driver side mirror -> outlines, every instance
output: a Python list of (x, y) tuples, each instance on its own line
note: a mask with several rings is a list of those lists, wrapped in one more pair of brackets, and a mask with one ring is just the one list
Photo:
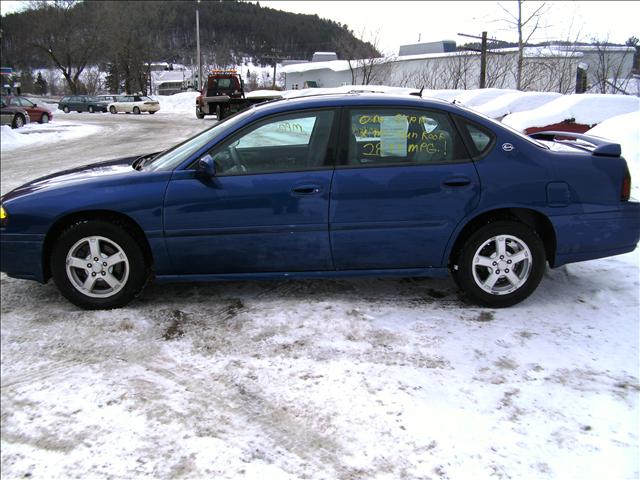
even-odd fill
[(196, 166), (196, 172), (200, 174), (212, 177), (216, 175), (216, 168), (215, 161), (211, 155), (207, 154), (198, 160)]

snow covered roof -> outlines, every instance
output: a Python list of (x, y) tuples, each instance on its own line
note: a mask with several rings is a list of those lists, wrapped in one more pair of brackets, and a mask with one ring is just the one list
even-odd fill
[(328, 69), (336, 72), (349, 70), (349, 63), (345, 60), (331, 60), (333, 61), (317, 62), (310, 62), (284, 66), (279, 71), (283, 73), (300, 73), (318, 70)]
[(509, 93), (518, 92), (515, 90), (491, 88), (486, 88), (482, 89), (475, 89), (463, 90), (460, 94), (455, 97), (456, 100), (469, 107), (473, 107), (477, 105), (480, 105)]
[(529, 128), (542, 127), (572, 119), (577, 123), (585, 125), (596, 125), (609, 118), (631, 112), (636, 112), (640, 110), (640, 98), (631, 96), (608, 94), (575, 94), (563, 96), (534, 109), (510, 114), (505, 117), (502, 122), (519, 130), (523, 131)]

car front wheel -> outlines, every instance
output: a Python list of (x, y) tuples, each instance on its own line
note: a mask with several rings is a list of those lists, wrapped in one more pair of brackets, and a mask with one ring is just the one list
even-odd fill
[(63, 111), (65, 113), (70, 113), (70, 110), (68, 106), (64, 106)]
[(147, 271), (142, 250), (137, 241), (120, 225), (102, 220), (92, 220), (75, 223), (62, 233), (53, 248), (51, 259), (51, 269), (54, 281), (59, 290), (69, 301), (84, 309), (105, 309), (118, 308), (126, 305), (140, 293), (147, 279)]
[(42, 114), (40, 121), (41, 124), (45, 124), (49, 122), (49, 118), (48, 114), (44, 113), (45, 114)]
[(138, 107), (134, 107), (133, 110), (133, 112), (135, 115), (139, 115), (141, 113), (139, 108)]
[(113, 106), (112, 105), (109, 109), (110, 113), (112, 114), (116, 114), (117, 112), (116, 108)]
[(543, 243), (535, 231), (523, 224), (511, 221), (500, 221), (488, 224), (471, 235), (464, 244), (453, 269), (453, 274), (457, 283), (471, 300), (481, 305), (494, 308), (501, 308), (511, 306), (527, 298), (537, 287), (544, 273), (546, 259)]

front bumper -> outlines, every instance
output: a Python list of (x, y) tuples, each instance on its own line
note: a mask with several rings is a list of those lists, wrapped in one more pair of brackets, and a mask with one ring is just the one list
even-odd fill
[(44, 236), (40, 235), (12, 234), (0, 233), (0, 271), (4, 272), (10, 277), (33, 280), (43, 283), (46, 281), (44, 277), (44, 271), (42, 263), (43, 254)]

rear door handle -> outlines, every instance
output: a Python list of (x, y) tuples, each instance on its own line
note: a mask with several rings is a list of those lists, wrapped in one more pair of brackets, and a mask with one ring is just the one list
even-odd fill
[(292, 193), (296, 195), (312, 195), (320, 193), (321, 189), (320, 185), (301, 185), (292, 188)]
[(465, 186), (471, 184), (471, 179), (467, 177), (451, 177), (445, 180), (444, 180), (443, 184), (444, 186), (453, 187), (460, 187)]

